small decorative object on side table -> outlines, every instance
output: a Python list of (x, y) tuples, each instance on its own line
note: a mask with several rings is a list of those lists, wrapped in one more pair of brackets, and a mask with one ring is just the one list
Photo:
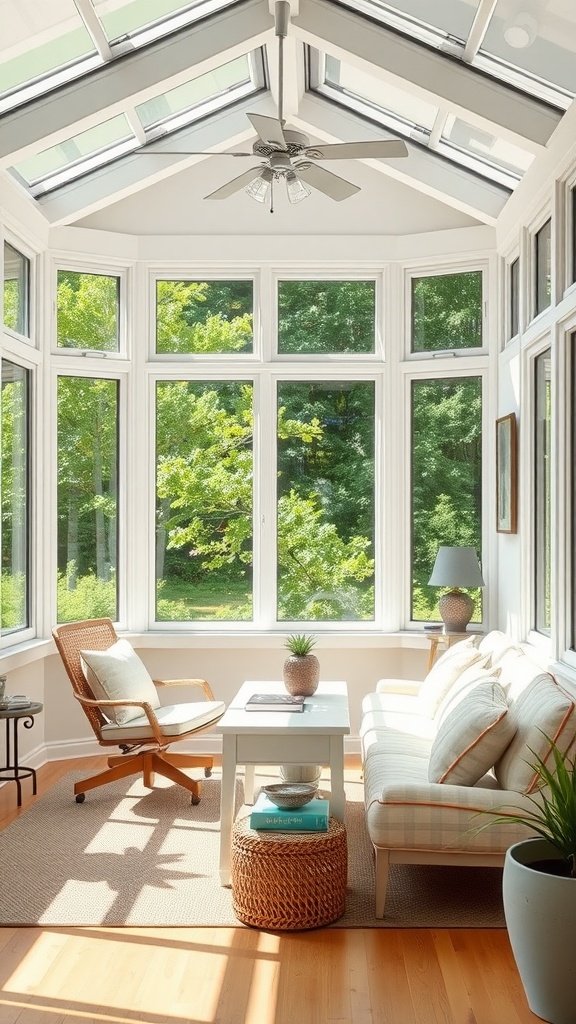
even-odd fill
[[(0, 706), (0, 720), (4, 719), (6, 723), (6, 760), (4, 765), (0, 767), (0, 781), (15, 781), (17, 786), (17, 803), (20, 808), (22, 802), (21, 779), (32, 777), (33, 783), (33, 796), (37, 793), (36, 771), (31, 767), (19, 764), (18, 733), (18, 722), (23, 719), (24, 728), (29, 729), (33, 727), (35, 715), (41, 712), (44, 704), (30, 700), (27, 706), (23, 706), (24, 697), (20, 702), (6, 697)], [(12, 738), (10, 734), (10, 725), (12, 721)]]
[(286, 637), (285, 646), (290, 653), (284, 662), (283, 671), (283, 681), (288, 692), (295, 696), (311, 696), (315, 693), (319, 683), (320, 667), (317, 657), (311, 653), (317, 639), (311, 635), (297, 634)]

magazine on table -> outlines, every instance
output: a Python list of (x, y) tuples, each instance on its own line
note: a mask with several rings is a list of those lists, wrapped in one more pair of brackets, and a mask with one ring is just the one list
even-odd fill
[(304, 709), (305, 696), (295, 696), (288, 693), (273, 694), (259, 693), (255, 693), (249, 699), (245, 706), (245, 711), (279, 711), (302, 712)]

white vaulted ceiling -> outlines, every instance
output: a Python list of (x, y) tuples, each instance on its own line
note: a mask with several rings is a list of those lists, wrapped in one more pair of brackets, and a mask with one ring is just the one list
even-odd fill
[(284, 117), (287, 125), (305, 133), (314, 144), (403, 138), (409, 151), (405, 159), (338, 160), (329, 167), (361, 190), (338, 204), (317, 190), (293, 207), (278, 188), (273, 217), (266, 204), (256, 203), (242, 189), (223, 201), (208, 201), (203, 197), (260, 160), (256, 157), (185, 155), (191, 151), (250, 150), (256, 136), (246, 113), (277, 115), (279, 69), (273, 10), (270, 0), (49, 0), (0, 0), (0, 173), (11, 178), (51, 225), (66, 224), (149, 234), (327, 233), (337, 218), (338, 233), (402, 233), (481, 224), (494, 225), (523, 175), (532, 174), (576, 93), (576, 9), (570, 0), (395, 0), (394, 4), (375, 0), (291, 0), (292, 16), (283, 52)]

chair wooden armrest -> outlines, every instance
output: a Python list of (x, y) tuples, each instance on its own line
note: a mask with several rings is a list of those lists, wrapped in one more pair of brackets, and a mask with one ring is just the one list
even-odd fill
[[(152, 707), (148, 702), (135, 700), (90, 699), (74, 692), (74, 696), (84, 705), (101, 708), (104, 707), (122, 707), (133, 706), (142, 708), (148, 719), (155, 739), (160, 746), (166, 746), (168, 741), (162, 733), (156, 716)], [(126, 723), (128, 729), (131, 723)]]
[(203, 679), (176, 679), (160, 680), (154, 679), (153, 682), (157, 687), (174, 686), (195, 686), (201, 688), (205, 695), (205, 699), (211, 701), (215, 699), (213, 692), (208, 682)]

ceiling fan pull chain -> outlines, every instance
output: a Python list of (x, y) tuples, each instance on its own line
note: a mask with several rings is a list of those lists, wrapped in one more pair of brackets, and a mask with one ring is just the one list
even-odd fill
[(270, 213), (272, 214), (274, 211), (273, 199), (274, 197), (274, 178), (272, 178), (270, 182)]

